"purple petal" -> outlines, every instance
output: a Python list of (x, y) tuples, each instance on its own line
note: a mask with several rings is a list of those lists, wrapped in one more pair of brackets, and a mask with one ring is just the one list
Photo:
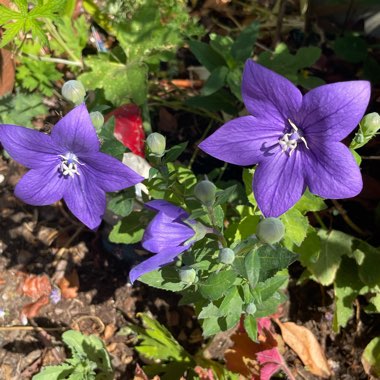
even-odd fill
[(43, 167), (39, 169), (32, 169), (24, 175), (15, 187), (15, 196), (28, 204), (40, 206), (53, 204), (62, 198), (64, 193), (68, 187), (69, 183), (68, 179), (59, 174), (57, 166), (54, 165), (49, 167)]
[(170, 248), (155, 255), (134, 267), (129, 273), (129, 277), (132, 284), (134, 283), (134, 281), (142, 275), (157, 269), (172, 262), (176, 259), (178, 255), (190, 247), (188, 246), (182, 246)]
[(245, 116), (229, 121), (201, 143), (199, 147), (208, 154), (223, 161), (238, 165), (251, 165), (259, 162), (265, 158), (269, 154), (272, 146), (278, 143), (278, 140), (282, 137), (285, 126), (284, 121), (276, 121), (271, 123), (266, 120), (258, 119), (252, 116)]
[(302, 103), (302, 95), (298, 88), (287, 79), (280, 75), (258, 64), (251, 60), (247, 60), (243, 73), (242, 88), (242, 95), (244, 103), (249, 113), (256, 117), (268, 120), (276, 120), (281, 123), (289, 118), (293, 120), (301, 107)]
[(77, 169), (82, 174), (77, 175), (73, 178), (67, 178), (69, 185), (63, 197), (68, 207), (75, 216), (90, 229), (94, 229), (99, 226), (106, 208), (106, 200), (105, 191), (99, 187), (97, 183), (92, 176), (92, 174), (87, 171), (86, 167), (81, 167)]
[(143, 237), (142, 244), (144, 248), (152, 252), (158, 253), (164, 250), (179, 246), (194, 236), (195, 232), (192, 228), (180, 222), (174, 222), (172, 217), (163, 212), (159, 212), (148, 225)]
[(356, 196), (362, 189), (363, 185), (360, 170), (348, 148), (339, 142), (331, 143), (327, 146), (315, 144), (311, 141), (310, 149), (305, 156), (305, 162), (304, 166), (306, 174), (306, 183), (312, 193), (319, 196), (331, 199), (348, 198)]
[(100, 144), (95, 130), (85, 104), (81, 104), (75, 108), (66, 115), (53, 127), (51, 135), (54, 142), (65, 149), (74, 153), (98, 151), (100, 147)]
[(36, 169), (41, 168), (41, 166), (51, 166), (58, 158), (58, 154), (62, 153), (52, 140), (50, 136), (38, 131), (14, 125), (0, 125), (0, 140), (4, 148), (14, 160), (29, 168)]
[(278, 149), (276, 155), (269, 159), (262, 162), (258, 165), (253, 178), (253, 191), (259, 207), (265, 217), (277, 217), (285, 212), (295, 204), (301, 197), (305, 189), (305, 185), (302, 161), (304, 157), (304, 148), (299, 146), (290, 157), (285, 153)]
[(179, 207), (172, 204), (171, 203), (164, 200), (154, 200), (146, 203), (145, 202), (145, 206), (150, 209), (161, 212), (165, 214), (171, 218), (172, 220), (176, 220), (179, 218), (187, 218), (189, 215), (186, 211)]
[(370, 98), (370, 83), (366, 81), (351, 81), (324, 85), (316, 88), (308, 92), (304, 97), (301, 112), (303, 120), (299, 125), (302, 129), (307, 140), (309, 136), (317, 136), (326, 140), (340, 141), (344, 138), (357, 126), (364, 114)]
[(116, 159), (110, 156), (100, 152), (81, 154), (78, 159), (85, 164), (87, 169), (93, 176), (100, 187), (107, 192), (117, 191), (134, 185), (143, 181), (144, 178), (128, 167)]

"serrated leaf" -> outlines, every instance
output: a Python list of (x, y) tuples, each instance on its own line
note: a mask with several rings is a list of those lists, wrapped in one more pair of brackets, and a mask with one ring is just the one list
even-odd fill
[(268, 245), (265, 245), (257, 249), (260, 259), (261, 268), (260, 269), (260, 276), (259, 280), (260, 282), (264, 281), (273, 276), (279, 271), (286, 268), (293, 262), (298, 258), (298, 255), (284, 248), (278, 246), (272, 247)]
[(163, 161), (166, 163), (175, 161), (183, 152), (186, 148), (188, 144), (188, 142), (184, 142), (182, 143), (181, 143), (172, 147), (166, 151)]
[(257, 331), (258, 333), (257, 326), (257, 318), (254, 317), (254, 316), (247, 314), (244, 317), (244, 328), (246, 332), (250, 338), (251, 339), (256, 342), (257, 340)]
[(247, 275), (247, 279), (251, 288), (255, 287), (259, 280), (260, 274), (260, 258), (259, 254), (257, 250), (253, 250), (247, 254), (244, 260), (244, 263), (245, 271)]
[(101, 151), (114, 157), (121, 160), (127, 148), (118, 140), (116, 138), (114, 134), (115, 124), (115, 119), (113, 115), (103, 126), (99, 134), (99, 137), (101, 141)]
[[(285, 227), (286, 234), (285, 235), (285, 239), (289, 240), (290, 242), (295, 244), (296, 246), (300, 246), (303, 241), (306, 237), (309, 226), (308, 217), (303, 216), (301, 212), (294, 208), (293, 208), (284, 213), (280, 218), (283, 223)], [(291, 247), (291, 243), (290, 245), (286, 245), (287, 247)]]
[(219, 309), (219, 308), (212, 303), (209, 303), (207, 306), (203, 307), (201, 311), (198, 316), (199, 319), (213, 318), (217, 318), (220, 316)]
[(0, 48), (2, 48), (12, 41), (23, 28), (24, 24), (24, 20), (19, 20), (13, 23), (9, 24), (7, 24), (7, 29), (3, 32), (2, 37), (0, 44)]
[(107, 209), (111, 211), (115, 214), (119, 216), (124, 217), (128, 216), (133, 210), (134, 200), (134, 194), (129, 193), (124, 191), (119, 193), (109, 195), (110, 200), (107, 203)]
[(258, 283), (253, 292), (253, 294), (258, 304), (265, 302), (266, 300), (270, 298), (288, 281), (289, 277), (286, 275), (277, 275), (266, 280), (266, 281)]
[(141, 241), (146, 225), (149, 220), (144, 212), (132, 212), (131, 214), (124, 218), (115, 225), (112, 230), (109, 236), (109, 240), (114, 243), (134, 244)]
[(214, 207), (218, 205), (221, 205), (229, 201), (231, 197), (235, 194), (237, 190), (237, 186), (235, 185), (233, 185), (221, 191), (218, 191), (216, 194), (216, 200), (214, 204)]
[(296, 205), (293, 207), (303, 213), (311, 211), (315, 211), (314, 212), (322, 210), (326, 208), (326, 204), (324, 203), (323, 199), (315, 195), (314, 195), (307, 189), (300, 199), (296, 204)]
[(216, 272), (212, 273), (205, 281), (199, 282), (199, 290), (203, 297), (210, 300), (216, 300), (222, 297), (226, 292), (233, 284), (236, 278), (235, 272), (231, 270), (228, 270), (220, 272), (216, 273)]
[(58, 379), (63, 378), (61, 379), (67, 378), (74, 369), (71, 365), (67, 364), (62, 364), (60, 365), (43, 367), (40, 373), (34, 375), (32, 379), (35, 380), (47, 380)]
[(235, 326), (239, 321), (242, 311), (243, 302), (238, 291), (237, 287), (231, 287), (226, 293), (219, 307), (219, 311), (220, 317), (224, 317), (226, 325), (222, 329), (229, 329)]

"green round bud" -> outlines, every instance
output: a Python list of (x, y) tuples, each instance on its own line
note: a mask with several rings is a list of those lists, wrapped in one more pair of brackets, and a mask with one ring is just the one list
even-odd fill
[(217, 190), (216, 186), (211, 182), (207, 180), (203, 180), (196, 185), (194, 189), (194, 194), (196, 198), (202, 202), (205, 206), (209, 207), (213, 205), (215, 201), (216, 190)]
[(196, 271), (192, 268), (182, 267), (184, 268), (179, 269), (179, 277), (181, 281), (187, 284), (191, 284), (195, 282), (196, 278)]
[(162, 157), (165, 152), (166, 146), (166, 140), (165, 136), (161, 135), (160, 133), (154, 132), (149, 135), (146, 140), (147, 145), (150, 151), (154, 156), (158, 157)]
[(104, 117), (99, 111), (95, 111), (90, 113), (90, 117), (94, 126), (97, 131), (101, 131), (100, 130), (104, 124)]
[(235, 254), (233, 250), (229, 248), (224, 248), (219, 251), (218, 261), (224, 264), (232, 264), (235, 258)]
[(86, 91), (83, 85), (80, 81), (74, 80), (70, 80), (66, 82), (65, 82), (61, 90), (62, 95), (65, 99), (70, 101), (76, 105), (78, 105), (82, 103), (83, 102), (86, 95)]
[(360, 123), (362, 129), (365, 135), (374, 135), (380, 128), (380, 116), (378, 113), (374, 112), (368, 114), (364, 116)]
[(255, 304), (256, 303), (250, 302), (252, 303), (248, 304), (245, 310), (247, 314), (254, 315), (257, 309), (257, 308)]
[(279, 242), (283, 237), (285, 232), (285, 228), (281, 220), (274, 218), (270, 217), (260, 221), (257, 227), (256, 232), (257, 237), (263, 242), (269, 244), (274, 244)]

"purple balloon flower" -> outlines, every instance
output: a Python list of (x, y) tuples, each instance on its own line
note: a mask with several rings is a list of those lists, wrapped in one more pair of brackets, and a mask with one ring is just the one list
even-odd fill
[(132, 186), (142, 181), (142, 177), (116, 159), (99, 151), (100, 143), (85, 105), (82, 104), (71, 111), (56, 124), (50, 135), (26, 128), (13, 125), (0, 125), (0, 141), (11, 157), (31, 170), (26, 173), (17, 184), (15, 190), (15, 195), (26, 203), (39, 206), (51, 204), (63, 198), (71, 212), (82, 222), (91, 229), (98, 227), (106, 208), (106, 197), (105, 192), (116, 191)]
[(188, 219), (189, 215), (186, 211), (164, 200), (153, 200), (144, 205), (158, 213), (148, 225), (143, 237), (142, 246), (147, 250), (157, 254), (134, 267), (130, 272), (129, 276), (132, 284), (140, 276), (170, 263), (181, 253), (188, 249), (198, 240), (204, 237), (205, 233), (209, 232), (209, 229), (196, 221)]
[(259, 208), (266, 217), (276, 217), (284, 213), (298, 201), (307, 187), (314, 194), (329, 199), (348, 198), (356, 195), (362, 190), (362, 179), (360, 171), (349, 149), (340, 142), (356, 127), (363, 116), (370, 98), (370, 84), (366, 81), (353, 81), (324, 85), (310, 91), (304, 96), (290, 81), (249, 59), (245, 66), (242, 83), (242, 96), (246, 107), (251, 115), (237, 118), (228, 122), (199, 145), (202, 150), (219, 159), (233, 164), (244, 165), (258, 164), (253, 181), (253, 189)]

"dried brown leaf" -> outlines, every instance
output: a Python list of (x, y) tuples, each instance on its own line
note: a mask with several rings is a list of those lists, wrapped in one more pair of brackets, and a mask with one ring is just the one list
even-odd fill
[(23, 294), (34, 299), (39, 298), (43, 296), (49, 296), (52, 290), (50, 280), (48, 276), (44, 274), (45, 275), (30, 275), (25, 278), (21, 288)]
[(79, 284), (79, 279), (77, 271), (75, 269), (68, 275), (67, 275), (59, 280), (58, 285), (61, 291), (61, 294), (63, 298), (68, 299), (72, 298), (76, 298), (78, 294)]
[(324, 378), (328, 378), (331, 374), (324, 352), (318, 341), (312, 332), (308, 329), (302, 326), (299, 326), (292, 322), (288, 322), (282, 323), (277, 319), (275, 320), (281, 330), (282, 336), (285, 342), (299, 357), (303, 363), (312, 374)]
[(26, 305), (22, 308), (21, 314), (26, 316), (28, 318), (33, 318), (38, 315), (39, 312), (41, 308), (49, 303), (49, 297), (45, 295), (46, 296), (41, 296), (37, 301), (30, 303)]
[(12, 91), (14, 86), (15, 80), (15, 66), (11, 51), (9, 51), (4, 49), (0, 49), (0, 97)]
[[(141, 367), (137, 364), (135, 370), (135, 374), (133, 380), (150, 380), (148, 376), (145, 373)], [(160, 380), (160, 378), (159, 376), (155, 376), (152, 380)]]

